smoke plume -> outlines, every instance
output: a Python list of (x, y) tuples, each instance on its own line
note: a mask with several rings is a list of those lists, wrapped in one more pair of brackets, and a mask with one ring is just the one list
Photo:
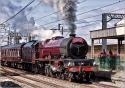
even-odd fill
[(76, 12), (77, 4), (76, 6), (77, 2), (76, 0), (60, 0), (58, 4), (59, 9), (62, 14), (63, 18), (65, 21), (67, 25), (69, 30), (70, 30), (71, 34), (74, 34), (76, 29), (76, 23), (75, 25), (76, 17)]
[[(29, 12), (32, 8), (33, 7), (29, 7), (27, 8), (19, 14), (13, 19), (8, 22), (10, 25), (9, 25), (13, 31), (15, 29), (23, 35), (27, 35), (26, 34), (31, 32), (32, 30), (29, 29), (33, 29), (35, 22), (34, 23), (34, 18), (32, 17), (28, 19), (26, 13), (27, 12)], [(22, 8), (25, 7), (19, 4), (23, 1), (22, 0), (18, 0), (15, 2), (11, 1), (13, 0), (8, 0), (4, 1), (6, 0), (1, 0), (0, 5), (0, 15), (1, 19), (0, 22), (6, 21), (5, 20), (13, 15)]]
[(69, 31), (70, 29), (71, 34), (74, 34), (76, 29), (76, 23), (75, 25), (76, 18), (76, 14), (77, 4), (77, 0), (42, 0), (43, 2), (47, 4), (52, 6), (53, 7), (55, 8), (53, 9), (57, 9), (55, 10), (60, 11), (60, 13), (62, 16), (65, 22), (68, 27)]

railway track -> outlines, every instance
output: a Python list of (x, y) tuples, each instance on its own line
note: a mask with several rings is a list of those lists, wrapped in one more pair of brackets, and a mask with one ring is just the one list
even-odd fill
[[(36, 74), (38, 75), (35, 75), (31, 73), (30, 75), (24, 75), (28, 72), (24, 71), (19, 71), (19, 69), (16, 69), (10, 68), (9, 69), (13, 70), (12, 73), (14, 73), (15, 75), (15, 73), (21, 77), (26, 79), (30, 79), (29, 80), (44, 84), (52, 86), (54, 88), (66, 88), (66, 86), (63, 86), (67, 84), (68, 86), (68, 84), (73, 86), (68, 88), (74, 88), (72, 87), (77, 88), (82, 88), (80, 87), (85, 88), (120, 88), (115, 86), (110, 85), (102, 84), (94, 82), (91, 84), (82, 84), (69, 82), (67, 81), (54, 78), (47, 77), (42, 75)], [(43, 88), (39, 86), (38, 85), (33, 85), (35, 84), (31, 85), (33, 84), (28, 84), (34, 87), (37, 88)], [(5, 67), (3, 70), (7, 72), (11, 72), (10, 70), (8, 71)], [(43, 79), (46, 79), (50, 81), (46, 81), (42, 80)], [(13, 78), (14, 77), (9, 76), (12, 80)], [(55, 81), (58, 82), (58, 86), (57, 83), (55, 83)], [(18, 79), (16, 78), (14, 78), (14, 80)], [(18, 81), (23, 82), (21, 80)], [(39, 79), (37, 78), (41, 78), (42, 79)], [(34, 86), (38, 86), (39, 87), (36, 87)], [(34, 77), (32, 76), (34, 75)], [(35, 76), (36, 78), (34, 78)]]
[(9, 78), (13, 80), (15, 80), (22, 83), (26, 84), (35, 88), (42, 88), (42, 87), (32, 83), (28, 82), (24, 80), (19, 79), (11, 76), (6, 76)]
[(35, 88), (43, 88), (41, 87), (31, 83), (24, 80), (18, 79), (20, 78), (16, 78), (13, 76), (17, 76), (19, 75), (8, 71), (6, 71), (2, 69), (0, 69), (0, 75), (2, 76), (6, 76), (6, 78), (13, 79), (11, 80), (17, 81), (24, 84), (31, 86)]
[(115, 86), (103, 84), (98, 83), (94, 83), (92, 84), (96, 85), (100, 87), (107, 88), (120, 88)]
[[(26, 76), (22, 74), (20, 74), (16, 72), (12, 72), (5, 69), (1, 69), (1, 71), (5, 72), (5, 76), (9, 78), (17, 81), (31, 86), (35, 88), (44, 88), (46, 87), (41, 87), (44, 85), (42, 84), (49, 86), (51, 86), (53, 88), (65, 88), (65, 87), (55, 84), (48, 82), (38, 79), (31, 77)], [(41, 84), (42, 86), (39, 85), (37, 84)]]

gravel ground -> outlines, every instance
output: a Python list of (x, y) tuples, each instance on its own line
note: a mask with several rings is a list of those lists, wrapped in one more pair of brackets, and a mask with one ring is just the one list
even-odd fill
[(0, 77), (0, 88), (34, 88), (30, 86), (16, 81), (8, 78), (6, 77)]
[[(40, 75), (36, 75), (35, 73), (35, 75), (31, 74), (27, 74), (25, 71), (21, 71), (16, 69), (16, 73), (17, 72), (23, 75), (37, 79), (40, 79), (45, 81), (48, 82), (60, 85), (65, 87), (66, 88), (82, 88), (80, 87), (85, 88), (91, 88), (86, 86), (89, 86), (85, 84), (83, 84), (81, 85), (76, 83), (72, 83), (67, 81), (65, 81), (58, 79), (48, 77)], [(14, 70), (7, 68), (6, 68), (8, 71), (15, 72)], [(47, 88), (53, 88), (51, 87), (47, 86), (49, 87)], [(98, 88), (96, 87), (92, 86), (94, 87), (92, 88)], [(18, 78), (18, 77), (17, 76), (17, 78)], [(38, 83), (38, 85), (39, 85), (39, 84)], [(45, 88), (46, 88), (46, 87), (45, 86)]]
[[(32, 75), (34, 74), (28, 74), (27, 72), (19, 70), (15, 69), (17, 70), (10, 69), (8, 68), (6, 69), (12, 72), (16, 72), (15, 71), (21, 74), (22, 75), (28, 76), (28, 77), (41, 80), (55, 84), (57, 84), (65, 87), (66, 88), (104, 88), (104, 87), (93, 85), (95, 84), (86, 84), (82, 83), (84, 84), (74, 83), (70, 82), (58, 79), (47, 77), (42, 75), (36, 74)], [(25, 81), (27, 81), (34, 84), (38, 84), (37, 85), (42, 87), (43, 88), (54, 88), (54, 87), (47, 85), (43, 83), (44, 84), (28, 79), (17, 76), (14, 76), (15, 78), (22, 79)], [(34, 88), (32, 87), (27, 87), (29, 86), (25, 84), (25, 85), (22, 83), (17, 82), (13, 81), (14, 83), (18, 84), (23, 88)], [(104, 82), (100, 82), (101, 84), (105, 84), (117, 86), (118, 85), (113, 84), (115, 83)], [(124, 86), (123, 88), (125, 88)]]
[[(47, 82), (52, 82), (50, 83), (58, 84), (65, 87), (66, 88), (82, 88), (80, 87), (85, 88), (91, 88), (86, 86), (88, 85), (83, 85), (82, 83), (82, 85), (75, 83), (70, 83), (70, 82), (57, 79), (43, 76), (42, 75), (38, 75), (34, 74), (36, 75), (29, 74), (24, 73), (26, 72), (24, 71), (25, 72), (18, 70), (16, 72), (20, 73), (22, 75), (24, 75), (25, 74), (25, 76), (31, 77), (37, 79), (43, 80)], [(41, 83), (35, 82), (31, 80), (25, 79), (25, 78), (22, 80), (26, 81), (31, 82), (29, 83), (37, 84), (37, 85), (42, 87), (45, 88), (51, 88), (53, 87), (48, 85), (42, 84), (41, 86)], [(11, 69), (8, 68), (6, 69), (12, 72), (15, 72), (15, 71)], [(22, 78), (18, 76), (14, 76), (16, 78), (18, 78), (21, 79), (19, 78), (23, 79)], [(30, 87), (25, 87), (26, 88), (32, 88)], [(22, 84), (21, 86), (22, 88), (24, 88), (24, 86), (22, 87)], [(94, 87), (92, 88), (96, 88), (98, 87)], [(17, 85), (19, 83), (18, 81)], [(6, 78), (5, 77), (5, 79), (6, 79)]]
[[(33, 75), (35, 76), (31, 75), (25, 75), (32, 78), (36, 77), (34, 78), (36, 79), (40, 79), (51, 83), (60, 85), (65, 87), (66, 88), (99, 88), (98, 86), (91, 84), (83, 84), (85, 83), (82, 84), (70, 82), (58, 79), (47, 77), (40, 75)], [(101, 88), (103, 87), (99, 87)]]
[(40, 87), (43, 88), (57, 88), (55, 87), (50, 86), (52, 85), (47, 85), (43, 83), (38, 82), (25, 78), (17, 76), (13, 78), (24, 80), (27, 82), (32, 83), (30, 84), (35, 84)]
[(113, 74), (112, 79), (115, 83), (115, 84), (121, 88), (125, 88), (125, 71), (121, 71), (117, 72), (114, 76)]

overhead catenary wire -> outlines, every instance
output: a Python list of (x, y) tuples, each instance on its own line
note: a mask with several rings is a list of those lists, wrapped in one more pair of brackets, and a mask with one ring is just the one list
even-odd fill
[[(47, 15), (40, 17), (34, 20), (37, 21), (47, 17), (55, 14), (61, 12), (59, 11), (55, 11), (55, 12), (47, 14)], [(84, 0), (80, 2), (77, 4), (81, 4), (85, 2), (86, 1), (88, 0)]]
[[(90, 26), (98, 24), (96, 23), (102, 21), (100, 20), (97, 20), (93, 21), (87, 22), (90, 23), (92, 24), (88, 24), (82, 26), (78, 26), (77, 28), (81, 28)], [(91, 22), (92, 22), (93, 23), (91, 23)]]
[[(80, 19), (82, 20), (85, 19), (83, 20), (87, 19), (94, 18), (102, 15), (102, 12), (101, 14), (90, 16)], [(122, 8), (118, 9), (110, 11), (108, 12), (113, 12), (121, 10), (124, 10), (125, 8)], [(80, 22), (83, 23), (85, 22)], [(55, 23), (54, 21), (53, 23)], [(91, 21), (90, 20), (90, 22), (91, 22)], [(76, 22), (76, 24), (77, 24), (77, 23)], [(80, 24), (80, 23), (79, 22), (79, 24)]]
[(33, 0), (30, 2), (20, 10), (15, 14), (12, 16), (8, 18), (8, 19), (1, 23), (0, 24), (3, 24), (9, 21), (14, 18), (24, 10), (36, 0)]
[[(95, 23), (102, 21), (100, 20), (96, 20), (92, 21), (89, 21), (87, 22), (92, 24), (87, 24), (82, 26), (78, 26), (77, 28), (81, 28), (91, 26), (97, 24)], [(99, 15), (89, 16), (85, 18), (81, 18), (83, 19), (87, 19), (100, 16), (103, 14), (97, 14)], [(121, 10), (125, 10), (125, 8), (119, 8), (121, 9), (117, 9), (109, 12), (113, 12)], [(79, 22), (75, 24), (81, 24), (86, 22)]]
[[(100, 22), (101, 20), (95, 20), (95, 21), (91, 21), (87, 23), (91, 23), (91, 24), (83, 25), (83, 26), (80, 26), (76, 28), (83, 28), (84, 27), (95, 25), (97, 22)], [(125, 8), (124, 8), (125, 9)], [(82, 22), (81, 22), (82, 23)], [(92, 23), (91, 22), (92, 22)]]
[(98, 22), (102, 21), (100, 20), (94, 20), (94, 21), (82, 22), (75, 23), (78, 24), (89, 23)]
[(90, 10), (79, 14), (77, 15), (82, 15), (93, 11), (107, 7), (120, 3), (125, 1), (125, 0), (120, 0), (122, 1), (119, 1), (109, 4), (103, 6), (93, 9)]
[[(87, 19), (88, 19), (100, 16), (102, 15), (102, 13), (100, 14), (96, 14), (98, 15), (89, 16), (78, 20), (83, 20), (84, 18), (84, 20)], [(115, 10), (109, 11), (107, 12), (115, 12), (121, 10), (125, 10), (125, 8), (120, 8)], [(79, 23), (80, 25), (80, 22), (77, 22), (76, 24)], [(83, 22), (81, 22), (81, 23), (85, 23)]]
[(25, 15), (28, 15), (39, 6), (42, 2), (41, 0), (40, 2), (39, 2), (33, 7), (31, 11), (30, 11)]
[[(88, 23), (91, 23), (91, 24), (83, 25), (83, 26), (79, 26), (77, 28), (84, 28), (84, 27), (88, 27), (89, 26), (95, 25), (97, 22), (100, 22), (101, 20), (89, 21)], [(120, 27), (122, 27), (121, 25)], [(125, 9), (125, 8), (124, 8)], [(91, 22), (92, 22), (92, 23)], [(87, 34), (86, 35), (87, 35)]]
[(36, 19), (34, 20), (36, 21), (40, 20), (44, 18), (57, 13), (61, 11), (56, 11), (54, 12), (49, 14)]
[(88, 0), (84, 0), (79, 2), (77, 3), (80, 4), (87, 1)]
[(99, 21), (96, 21), (93, 23), (82, 26), (77, 27), (77, 28), (81, 28), (93, 25), (94, 25)]
[[(119, 3), (124, 2), (125, 0), (121, 0), (107, 5), (105, 5), (95, 9), (92, 9), (88, 11), (82, 12), (84, 13), (77, 14), (77, 16), (82, 15), (86, 13), (88, 13), (99, 9), (107, 7), (118, 4)], [(59, 21), (65, 20), (67, 18), (62, 18), (64, 19), (61, 19), (54, 21), (46, 23), (42, 25), (39, 26), (41, 26), (50, 24), (55, 23)]]

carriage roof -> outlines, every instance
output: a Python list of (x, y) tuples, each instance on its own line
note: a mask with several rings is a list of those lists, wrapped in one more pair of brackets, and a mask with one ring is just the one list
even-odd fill
[(3, 49), (11, 49), (22, 48), (20, 47), (26, 43), (21, 43), (19, 44), (11, 45), (7, 45), (0, 47)]
[(37, 44), (39, 42), (37, 40), (33, 40), (29, 42), (24, 45), (24, 48), (27, 47), (31, 48), (32, 46)]

